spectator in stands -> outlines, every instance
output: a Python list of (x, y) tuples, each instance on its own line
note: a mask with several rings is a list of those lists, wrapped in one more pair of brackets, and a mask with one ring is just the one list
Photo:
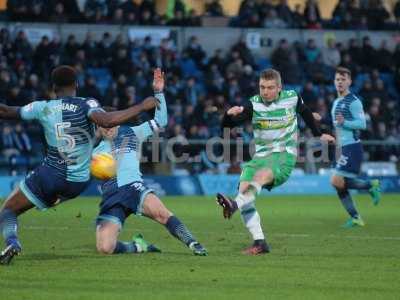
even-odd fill
[(296, 4), (295, 7), (295, 9), (292, 16), (293, 20), (293, 28), (306, 28), (306, 21), (304, 17), (302, 9), (300, 4)]
[(86, 0), (86, 2), (84, 8), (84, 13), (86, 20), (94, 22), (99, 21), (105, 18), (108, 14), (108, 10), (107, 1), (105, 0)]
[(289, 7), (287, 1), (288, 0), (280, 0), (279, 4), (275, 8), (279, 18), (283, 20), (287, 26), (293, 28), (294, 26), (293, 13)]
[(174, 15), (173, 18), (168, 21), (167, 20), (167, 25), (170, 26), (185, 26), (186, 24), (186, 20), (184, 16), (184, 12), (177, 10), (178, 11), (174, 11)]
[(333, 73), (335, 68), (339, 65), (341, 58), (340, 52), (339, 51), (336, 46), (335, 41), (332, 37), (327, 40), (327, 47), (324, 48), (322, 52), (323, 63), (328, 67), (331, 68), (331, 69)]
[(275, 9), (270, 9), (266, 17), (263, 21), (263, 27), (266, 28), (287, 28), (288, 26), (288, 24), (283, 20), (279, 17)]
[(69, 35), (66, 43), (64, 46), (63, 56), (64, 64), (73, 64), (74, 61), (76, 57), (76, 55), (81, 46), (81, 44), (80, 46), (76, 40), (76, 39), (75, 35), (71, 34), (72, 35)]
[(186, 24), (184, 25), (189, 26), (196, 27), (201, 26), (202, 23), (201, 18), (194, 9), (190, 9), (188, 13), (187, 12), (186, 21), (185, 19)]
[(370, 0), (369, 3), (368, 1), (369, 5), (367, 12), (368, 28), (374, 30), (383, 30), (385, 27), (385, 23), (389, 18), (390, 16), (383, 4), (382, 0)]
[(304, 11), (304, 15), (308, 30), (309, 29), (318, 29), (322, 28), (320, 12), (318, 4), (315, 0), (307, 0)]
[(54, 6), (52, 14), (50, 16), (49, 21), (55, 23), (68, 23), (69, 19), (68, 15), (66, 14), (64, 6), (62, 2), (58, 1)]
[(332, 21), (335, 27), (337, 28), (341, 28), (341, 25), (342, 23), (345, 19), (346, 14), (348, 10), (348, 1), (344, 0), (339, 0), (336, 5), (332, 14)]
[(96, 81), (94, 77), (90, 76), (86, 76), (84, 83), (84, 84), (78, 91), (79, 96), (82, 97), (92, 97), (98, 100), (102, 98), (101, 95), (101, 94), (97, 86), (96, 85)]
[(269, 0), (260, 0), (257, 6), (257, 11), (259, 15), (261, 21), (264, 21), (265, 19), (268, 15), (270, 11), (271, 10), (275, 9), (274, 5), (271, 2), (273, 1)]
[(288, 41), (285, 39), (281, 39), (277, 48), (272, 52), (271, 57), (271, 61), (273, 66), (284, 75), (286, 70), (287, 71), (289, 67), (290, 69), (290, 47)]
[(34, 67), (35, 73), (42, 77), (48, 76), (49, 70), (51, 67), (52, 60), (51, 62), (52, 49), (47, 36), (43, 36), (40, 43), (39, 44), (36, 48), (33, 55)]
[(203, 68), (204, 66), (205, 61), (204, 60), (206, 56), (206, 53), (203, 48), (199, 42), (197, 37), (195, 36), (191, 36), (189, 40), (188, 44), (185, 50), (190, 58), (192, 58), (195, 63), (196, 63), (198, 68)]
[(2, 145), (1, 150), (2, 148), (2, 153), (6, 158), (8, 160), (13, 156), (18, 155), (19, 153), (15, 146), (12, 127), (6, 125), (3, 127), (2, 134)]
[(376, 59), (377, 59), (376, 55), (376, 51), (372, 45), (371, 42), (370, 38), (367, 36), (363, 38), (362, 51), (360, 52), (361, 56), (361, 63), (364, 68), (365, 71), (369, 71), (373, 68), (376, 63)]
[(321, 51), (317, 46), (314, 39), (308, 39), (307, 43), (304, 49), (304, 53), (306, 58), (306, 61), (309, 63), (314, 63), (321, 54)]
[(376, 66), (380, 72), (391, 72), (393, 69), (394, 64), (393, 55), (391, 51), (387, 49), (387, 44), (386, 40), (382, 40), (380, 48), (376, 51), (376, 55), (377, 59), (376, 62)]
[(205, 4), (205, 15), (208, 16), (216, 17), (220, 17), (224, 15), (222, 5), (220, 4), (220, 0), (211, 0), (210, 2)]
[(192, 105), (195, 106), (198, 102), (201, 95), (201, 91), (196, 83), (196, 81), (195, 77), (189, 77), (186, 81), (183, 87), (183, 95), (185, 100), (186, 98), (187, 103)]
[(23, 30), (22, 30), (17, 33), (17, 36), (13, 44), (13, 50), (15, 55), (17, 59), (22, 59), (22, 61), (28, 62), (32, 58), (33, 52), (32, 46), (29, 42), (25, 33)]
[(31, 141), (23, 126), (19, 123), (15, 126), (15, 127), (14, 131), (12, 135), (14, 143), (14, 144), (20, 155), (22, 155), (26, 157), (29, 157), (30, 153), (31, 153), (32, 149)]

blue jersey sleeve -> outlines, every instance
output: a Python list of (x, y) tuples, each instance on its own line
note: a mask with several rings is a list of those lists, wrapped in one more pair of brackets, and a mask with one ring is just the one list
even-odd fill
[(366, 120), (362, 104), (360, 100), (355, 100), (357, 101), (353, 101), (350, 105), (350, 111), (352, 115), (354, 120), (350, 121), (351, 120), (345, 120), (343, 124), (343, 128), (349, 129), (352, 130), (357, 130), (366, 129)]
[(102, 140), (93, 150), (92, 155), (100, 154), (101, 153), (106, 153), (111, 154), (111, 147), (110, 142)]
[(168, 117), (165, 97), (163, 93), (158, 93), (154, 96), (160, 101), (160, 108), (156, 109), (154, 119), (137, 126), (132, 127), (136, 135), (141, 142), (145, 140), (155, 132), (158, 132), (162, 128), (166, 126)]
[(104, 111), (101, 107), (97, 100), (93, 98), (88, 98), (90, 99), (86, 99), (84, 104), (82, 106), (85, 111), (87, 117), (89, 117), (91, 113), (92, 113), (95, 111)]
[(45, 113), (44, 107), (46, 106), (46, 101), (36, 101), (31, 103), (20, 108), (20, 111), (19, 111), (21, 119), (26, 120), (39, 120)]

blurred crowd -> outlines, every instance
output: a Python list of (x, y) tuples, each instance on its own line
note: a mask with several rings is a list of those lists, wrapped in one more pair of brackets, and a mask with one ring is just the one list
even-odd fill
[[(201, 16), (195, 11), (186, 6), (184, 0), (168, 0), (166, 11), (162, 14), (157, 13), (154, 0), (142, 0), (138, 5), (138, 1), (130, 0), (35, 0), (7, 0), (7, 11), (8, 19), (12, 21), (47, 22), (54, 22), (63, 23), (67, 22), (84, 23), (111, 24), (189, 26), (201, 26)], [(389, 9), (384, 5), (382, 0), (339, 0), (332, 14), (331, 19), (323, 20), (317, 0), (307, 0), (303, 8), (299, 3), (292, 11), (286, 0), (280, 0), (276, 6), (275, 1), (267, 0), (242, 0), (239, 9), (237, 16), (231, 18), (228, 25), (238, 27), (291, 28), (302, 28), (315, 29), (326, 28), (360, 30), (366, 29), (371, 30), (395, 30), (400, 28), (400, 1), (397, 1), (393, 7)], [(219, 17), (224, 16), (224, 10), (219, 0), (204, 1), (204, 16), (210, 16)]]
[[(394, 51), (390, 51), (385, 41), (377, 48), (373, 47), (369, 38), (365, 36), (362, 40), (352, 39), (345, 43), (336, 42), (333, 38), (329, 39), (324, 47), (317, 47), (313, 38), (304, 43), (280, 40), (269, 58), (260, 58), (254, 56), (244, 41), (240, 40), (229, 49), (219, 49), (209, 56), (195, 36), (190, 37), (182, 51), (178, 51), (173, 41), (167, 38), (163, 39), (159, 46), (154, 46), (150, 37), (140, 40), (127, 41), (122, 35), (113, 36), (107, 32), (98, 40), (94, 40), (92, 34), (88, 33), (84, 42), (78, 42), (72, 34), (63, 43), (55, 37), (52, 41), (45, 36), (36, 47), (31, 44), (22, 30), (13, 36), (4, 27), (0, 33), (0, 102), (20, 106), (38, 99), (50, 99), (54, 96), (50, 88), (49, 77), (51, 69), (60, 64), (72, 64), (79, 73), (79, 96), (97, 98), (102, 105), (123, 109), (141, 101), (152, 93), (152, 71), (155, 66), (161, 66), (166, 73), (167, 82), (165, 92), (169, 108), (169, 122), (164, 137), (175, 137), (178, 142), (187, 139), (205, 141), (209, 138), (221, 135), (220, 123), (222, 115), (230, 106), (241, 105), (251, 96), (258, 93), (258, 72), (265, 67), (273, 66), (282, 72), (285, 88), (298, 90), (308, 106), (322, 116), (321, 126), (328, 132), (331, 127), (330, 107), (336, 96), (333, 81), (335, 66), (342, 65), (353, 71), (353, 90), (362, 97), (368, 121), (368, 130), (363, 132), (363, 139), (398, 141), (400, 137), (399, 95), (400, 79), (400, 42)], [(10, 126), (2, 122), (0, 148), (3, 153), (2, 159), (13, 159), (17, 165), (31, 163), (26, 157), (28, 153), (41, 154), (43, 144), (37, 126), (28, 125)], [(201, 162), (193, 165), (197, 172), (218, 167), (204, 157), (204, 146), (175, 147), (174, 152), (188, 151), (191, 157), (201, 156)], [(370, 160), (388, 160), (400, 155), (398, 147), (389, 148), (378, 145), (366, 149)], [(231, 132), (233, 138), (241, 137), (246, 142), (250, 142), (252, 135), (251, 126), (247, 125), (243, 130)]]

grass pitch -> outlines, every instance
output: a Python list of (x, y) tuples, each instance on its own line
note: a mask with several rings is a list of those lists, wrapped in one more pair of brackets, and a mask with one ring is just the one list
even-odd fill
[(209, 251), (209, 257), (196, 257), (169, 234), (162, 226), (142, 217), (129, 217), (120, 238), (127, 240), (135, 233), (142, 232), (147, 240), (154, 243), (164, 251), (160, 254), (139, 254), (103, 256), (96, 253), (95, 248), (94, 220), (99, 199), (93, 198), (79, 198), (43, 213), (32, 211), (23, 216), (20, 221), (20, 237), (23, 243), (23, 254), (15, 259), (9, 267), (0, 266), (0, 299), (14, 300), (33, 299), (248, 299), (400, 299), (400, 200), (398, 195), (385, 195), (380, 206), (374, 207), (366, 196), (356, 196), (358, 207), (366, 223), (365, 228), (343, 229), (339, 226), (348, 219), (338, 199), (326, 196), (265, 197), (256, 201), (272, 250), (272, 254), (256, 257), (247, 257), (240, 254), (241, 250), (250, 244), (251, 240), (238, 215), (229, 221), (224, 220), (219, 209), (212, 198), (200, 197), (167, 197), (163, 199), (166, 204), (193, 232)]

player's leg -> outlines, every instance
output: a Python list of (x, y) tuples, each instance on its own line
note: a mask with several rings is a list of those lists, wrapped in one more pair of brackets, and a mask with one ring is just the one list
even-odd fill
[(34, 206), (22, 192), (18, 186), (5, 201), (3, 205), (0, 210), (0, 228), (6, 245), (5, 249), (1, 252), (0, 257), (0, 264), (9, 264), (14, 256), (19, 254), (22, 249), (17, 233), (18, 229), (18, 222), (17, 217), (21, 214), (30, 209), (34, 207)]
[(183, 243), (191, 249), (195, 255), (199, 255), (203, 256), (207, 255), (207, 251), (196, 239), (193, 235), (183, 223), (175, 216), (169, 211), (157, 196), (154, 193), (150, 192), (144, 196), (144, 199), (142, 205), (142, 214), (152, 219), (165, 226), (170, 233), (172, 235)]
[(96, 248), (99, 253), (108, 255), (113, 254), (131, 253), (154, 252), (156, 251), (151, 251), (152, 248), (149, 249), (149, 245), (140, 234), (133, 237), (132, 241), (125, 242), (118, 240), (119, 233), (127, 216), (126, 209), (122, 206), (116, 205), (106, 210), (103, 210), (98, 216), (96, 221), (97, 225), (96, 230)]
[(342, 147), (342, 154), (338, 162), (337, 171), (338, 175), (343, 175), (346, 189), (367, 190), (370, 194), (374, 205), (377, 205), (380, 201), (381, 195), (380, 188), (380, 184), (379, 180), (366, 180), (359, 177), (362, 161), (363, 155), (363, 151), (361, 143), (355, 143)]
[(363, 226), (364, 223), (357, 209), (356, 208), (355, 203), (350, 194), (346, 186), (346, 182), (345, 177), (336, 174), (331, 177), (331, 182), (332, 186), (336, 189), (338, 196), (343, 206), (351, 218), (344, 224), (344, 227)]

